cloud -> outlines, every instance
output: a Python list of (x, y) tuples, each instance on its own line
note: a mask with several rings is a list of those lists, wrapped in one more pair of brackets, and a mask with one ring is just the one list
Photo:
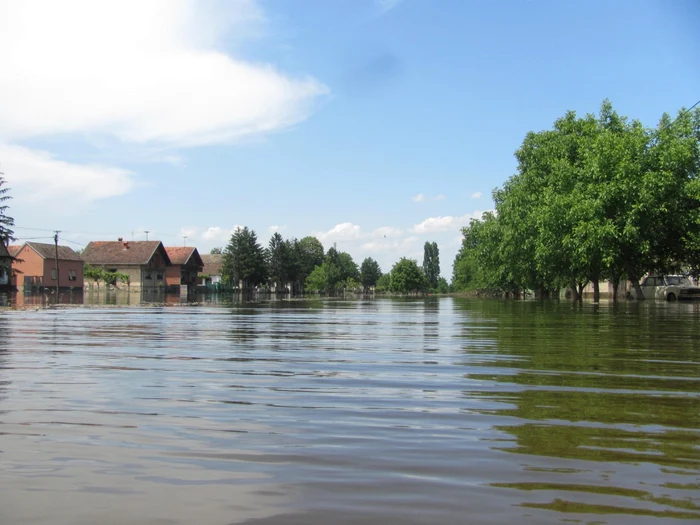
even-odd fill
[(416, 195), (411, 198), (415, 202), (423, 202), (427, 200), (434, 201), (441, 201), (446, 199), (446, 196), (443, 194), (439, 194), (435, 196), (431, 197), (421, 193)]
[(228, 242), (236, 229), (243, 227), (236, 224), (233, 228), (229, 229), (222, 228), (218, 226), (209, 227), (202, 233), (201, 238), (206, 241)]
[(381, 238), (386, 237), (388, 238), (393, 237), (397, 237), (403, 234), (403, 230), (394, 227), (388, 226), (383, 226), (376, 229), (372, 231), (371, 236), (373, 238)]
[(483, 193), (481, 192), (476, 192), (472, 194), (471, 197), (475, 199), (480, 199), (483, 195)]
[(190, 240), (194, 239), (198, 231), (198, 229), (194, 227), (185, 227), (181, 228), (178, 235), (182, 238), (185, 237)]
[(92, 0), (24, 0), (20, 2), (4, 2), (0, 21), (0, 142), (15, 142), (24, 139), (61, 134), (104, 134), (125, 142), (170, 147), (189, 146), (237, 141), (245, 137), (282, 130), (306, 119), (329, 88), (311, 77), (289, 77), (269, 64), (248, 62), (217, 50), (216, 45), (224, 35), (230, 40), (263, 18), (254, 0), (238, 0), (232, 4), (197, 3), (186, 0), (125, 0), (96, 2)]
[(362, 234), (360, 226), (348, 222), (338, 224), (326, 232), (319, 232), (312, 234), (323, 242), (346, 241), (356, 240), (361, 238)]
[(419, 238), (415, 236), (411, 236), (403, 239), (379, 239), (367, 242), (362, 245), (362, 249), (371, 252), (395, 251), (404, 255), (407, 250), (411, 249), (411, 248)]
[(382, 13), (385, 13), (390, 11), (399, 5), (404, 0), (376, 0), (377, 5)]
[(98, 200), (126, 194), (135, 186), (134, 173), (127, 170), (97, 165), (79, 165), (55, 159), (49, 152), (28, 149), (21, 146), (0, 144), (0, 169), (12, 187), (14, 198), (21, 202), (61, 203), (60, 208), (65, 208), (65, 203), (69, 201), (73, 205), (83, 205)]
[(285, 229), (286, 231), (287, 227), (286, 225), (272, 225), (268, 227), (268, 229), (271, 233), (284, 231)]
[(464, 226), (468, 225), (471, 219), (478, 219), (482, 217), (483, 212), (476, 210), (473, 213), (460, 216), (431, 217), (416, 225), (411, 230), (413, 233), (420, 234), (456, 230)]

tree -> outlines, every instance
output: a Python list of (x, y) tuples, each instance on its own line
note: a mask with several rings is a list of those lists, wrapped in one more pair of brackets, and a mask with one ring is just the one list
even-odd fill
[(438, 284), (436, 288), (436, 292), (442, 294), (446, 294), (450, 292), (450, 287), (445, 278), (441, 277), (438, 280)]
[(322, 265), (324, 261), (324, 248), (321, 242), (316, 238), (311, 236), (307, 236), (298, 241), (297, 254), (299, 269), (299, 281), (302, 286), (304, 281), (314, 270), (316, 267)]
[(360, 270), (360, 281), (363, 287), (365, 294), (370, 287), (376, 286), (377, 282), (381, 277), (382, 273), (378, 262), (370, 257), (366, 257), (362, 262)]
[(223, 254), (223, 248), (221, 247), (214, 247), (210, 250), (210, 254), (214, 255), (215, 254)]
[(265, 253), (263, 249), (257, 241), (256, 232), (245, 227), (236, 229), (223, 253), (222, 270), (222, 276), (228, 282), (234, 284), (238, 283), (242, 291), (250, 291), (254, 287), (264, 282), (267, 275), (267, 269)]
[(416, 261), (412, 259), (401, 258), (392, 268), (390, 275), (390, 287), (391, 291), (401, 293), (412, 293), (423, 292), (428, 288), (428, 284), (424, 274)]
[(84, 278), (88, 279), (93, 281), (99, 290), (99, 282), (104, 279), (104, 270), (101, 268), (92, 266), (85, 263), (83, 271)]
[(2, 187), (7, 183), (0, 171), (0, 242), (4, 243), (7, 247), (14, 238), (14, 232), (12, 228), (14, 225), (14, 219), (6, 215), (7, 210), (10, 206), (3, 204), (12, 198), (8, 193), (10, 189)]
[(375, 292), (385, 292), (390, 291), (391, 285), (391, 281), (390, 274), (389, 273), (383, 274), (378, 278), (375, 288)]
[(291, 260), (290, 253), (290, 246), (283, 238), (279, 232), (275, 232), (270, 239), (266, 255), (267, 257), (269, 278), (275, 285), (276, 292), (285, 285), (288, 280)]
[(438, 246), (436, 242), (426, 242), (424, 246), (424, 250), (423, 269), (429, 288), (435, 290), (437, 287), (440, 274), (439, 251)]

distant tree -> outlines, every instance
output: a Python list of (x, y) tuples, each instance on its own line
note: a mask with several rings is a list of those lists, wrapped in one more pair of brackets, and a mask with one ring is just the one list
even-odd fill
[(428, 285), (431, 290), (435, 290), (438, 285), (438, 281), (440, 274), (439, 250), (436, 242), (426, 242), (424, 246), (424, 250), (423, 269)]
[(386, 292), (390, 290), (391, 282), (391, 278), (389, 273), (380, 276), (375, 286), (375, 292)]
[(214, 247), (210, 250), (210, 254), (223, 254), (223, 248), (221, 247)]
[(445, 278), (441, 277), (438, 280), (438, 284), (435, 291), (438, 293), (442, 294), (446, 294), (450, 292), (450, 287)]
[(248, 291), (265, 281), (267, 274), (267, 268), (265, 252), (257, 241), (257, 236), (255, 231), (245, 228), (237, 228), (231, 237), (230, 241), (223, 253), (222, 270), (222, 277), (232, 284), (239, 284), (242, 291)]
[(339, 267), (341, 278), (341, 280), (347, 281), (348, 279), (352, 279), (358, 281), (360, 278), (360, 273), (357, 265), (350, 254), (346, 252), (338, 252), (337, 263)]
[(324, 262), (323, 264), (316, 266), (310, 274), (305, 278), (305, 287), (306, 291), (315, 292), (323, 292), (327, 290), (329, 280), (329, 271), (330, 269), (328, 264)]
[(290, 261), (291, 263), (290, 250), (291, 246), (283, 238), (279, 232), (275, 232), (270, 239), (267, 251), (268, 272), (270, 280), (274, 283), (276, 291), (283, 287), (288, 280), (290, 272)]
[(378, 262), (370, 257), (366, 257), (362, 262), (360, 270), (360, 280), (365, 292), (372, 286), (376, 286), (377, 282), (381, 277), (382, 273)]
[(321, 242), (316, 238), (311, 236), (307, 236), (298, 241), (298, 258), (299, 270), (302, 280), (313, 272), (314, 268), (323, 264), (325, 258), (324, 253), (324, 248)]
[(390, 288), (392, 292), (404, 293), (425, 292), (429, 285), (423, 272), (414, 259), (401, 258), (392, 268), (390, 275)]
[(7, 247), (14, 238), (14, 231), (11, 229), (14, 225), (14, 219), (6, 215), (6, 211), (10, 207), (4, 203), (12, 198), (8, 193), (10, 188), (2, 187), (7, 184), (2, 172), (0, 172), (0, 242), (3, 242)]
[(102, 268), (92, 266), (85, 263), (83, 271), (84, 278), (93, 281), (99, 290), (99, 285), (100, 281), (104, 280), (104, 276), (105, 272)]

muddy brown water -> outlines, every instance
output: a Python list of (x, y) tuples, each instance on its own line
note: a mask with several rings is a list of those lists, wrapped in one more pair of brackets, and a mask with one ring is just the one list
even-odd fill
[(170, 307), (63, 308), (0, 312), (0, 524), (321, 524), (582, 523), (643, 524), (700, 522), (700, 305), (655, 303), (610, 305), (485, 301), (452, 298), (403, 300), (291, 301)]

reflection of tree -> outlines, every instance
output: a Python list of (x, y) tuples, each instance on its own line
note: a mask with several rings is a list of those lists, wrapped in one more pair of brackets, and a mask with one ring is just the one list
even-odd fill
[[(493, 486), (524, 491), (549, 491), (554, 499), (551, 503), (527, 502), (522, 506), (565, 512), (590, 513), (620, 513), (677, 518), (698, 519), (700, 508), (687, 497), (694, 492), (687, 483), (674, 482), (673, 476), (698, 472), (700, 465), (697, 430), (700, 426), (700, 354), (700, 328), (695, 310), (689, 306), (623, 304), (613, 307), (551, 303), (457, 300), (453, 303), (465, 319), (461, 336), (469, 387), (463, 393), (470, 400), (488, 401), (488, 407), (469, 410), (498, 419), (493, 427), (514, 437), (512, 446), (501, 443), (493, 448), (507, 453), (568, 460), (569, 473), (558, 473), (561, 483), (498, 483)], [(649, 482), (644, 491), (606, 484), (604, 489), (583, 483), (579, 471), (600, 469), (603, 480), (611, 472), (640, 468), (639, 478), (623, 477), (625, 483), (637, 483), (651, 473), (667, 482), (660, 486)], [(608, 505), (609, 499), (595, 503), (570, 501), (572, 493), (596, 493), (667, 505), (673, 509), (655, 510), (640, 509), (638, 504)], [(615, 465), (627, 464), (624, 470)], [(672, 487), (675, 495), (667, 495)]]
[(0, 316), (0, 401), (4, 400), (7, 396), (6, 392), (11, 384), (11, 382), (3, 375), (8, 372), (9, 338), (10, 337), (9, 328), (7, 325), (7, 320)]

